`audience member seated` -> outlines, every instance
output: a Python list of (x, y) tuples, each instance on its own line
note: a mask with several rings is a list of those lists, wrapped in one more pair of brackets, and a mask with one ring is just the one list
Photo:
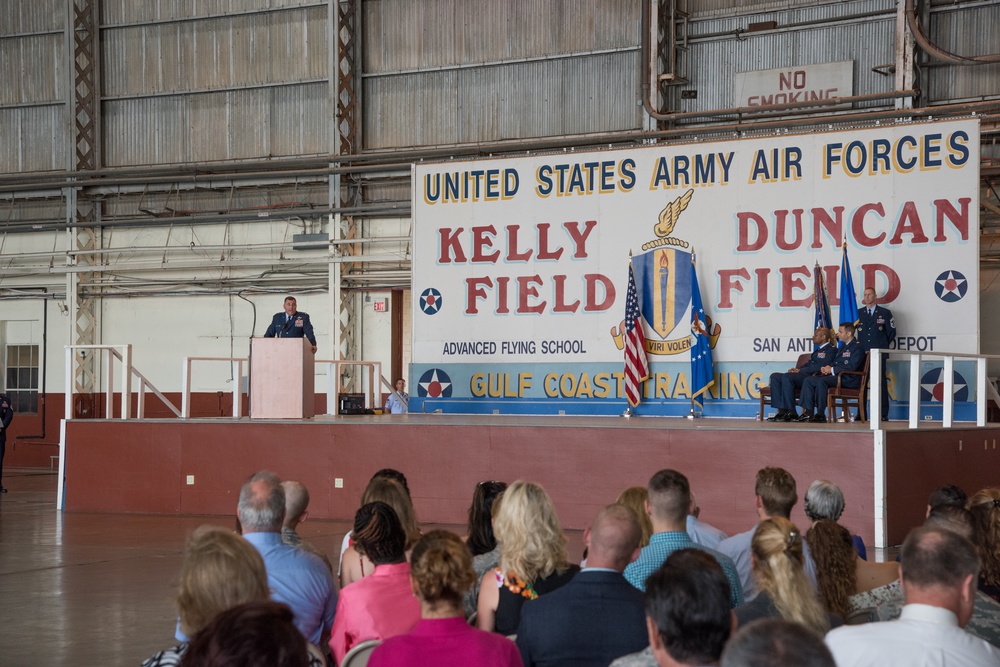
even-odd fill
[(257, 549), (264, 561), (273, 600), (287, 604), (293, 610), (296, 626), (313, 645), (321, 646), (332, 625), (337, 599), (337, 594), (330, 570), (325, 563), (313, 554), (284, 544), (281, 539), (281, 530), (285, 507), (284, 490), (278, 477), (269, 471), (262, 471), (250, 477), (242, 487), (238, 503), (238, 513), (244, 539)]
[(285, 492), (285, 516), (282, 526), (281, 536), (284, 543), (291, 546), (299, 546), (302, 541), (296, 530), (298, 525), (306, 520), (308, 514), (309, 494), (305, 485), (300, 482), (287, 480), (282, 482), (282, 486)]
[(646, 487), (640, 486), (634, 486), (626, 489), (618, 496), (616, 503), (629, 508), (634, 514), (639, 524), (641, 533), (639, 547), (641, 548), (647, 546), (653, 531), (651, 521), (647, 512), (648, 491)]
[[(784, 469), (776, 467), (766, 467), (757, 472), (755, 484), (755, 508), (759, 519), (778, 518), (790, 519), (791, 511), (797, 501), (796, 481), (792, 475)], [(744, 599), (748, 602), (752, 600), (756, 594), (751, 573), (751, 542), (757, 526), (747, 531), (731, 536), (719, 544), (718, 550), (730, 558), (735, 564), (739, 574)], [(804, 552), (806, 574), (814, 588), (816, 582), (814, 566), (807, 545)]]
[[(243, 602), (268, 600), (270, 595), (264, 563), (259, 553), (241, 537), (223, 528), (207, 525), (196, 529), (188, 540), (180, 575), (180, 583), (176, 601), (179, 612), (181, 631), (188, 637), (193, 637), (219, 613)], [(178, 663), (189, 645), (185, 642), (152, 656), (143, 663), (143, 667), (175, 667)]]
[(310, 650), (305, 640), (293, 623), (293, 612), (284, 604), (267, 601), (255, 601), (241, 604), (219, 614), (213, 621), (194, 637), (180, 664), (185, 667), (322, 667), (324, 661)]
[(878, 609), (903, 596), (898, 579), (898, 567), (896, 563), (881, 563), (862, 560), (857, 554), (848, 530), (829, 518), (814, 522), (805, 539), (810, 546), (816, 566), (820, 598), (827, 611), (847, 619), (853, 614), (865, 609)]
[(437, 530), (422, 537), (413, 550), (411, 575), (412, 589), (420, 601), (421, 619), (408, 633), (387, 639), (372, 652), (368, 667), (421, 667), (428, 664), (485, 667), (520, 667), (522, 663), (515, 645), (506, 638), (471, 627), (464, 620), (462, 606), (462, 594), (473, 582), (472, 558), (466, 545), (453, 533)]
[(624, 505), (614, 504), (601, 511), (592, 525), (584, 531), (584, 542), (588, 549), (588, 565), (564, 586), (523, 607), (516, 640), (525, 667), (605, 667), (614, 659), (639, 650), (647, 645), (643, 594), (625, 580), (621, 573), (627, 565), (638, 556), (640, 528), (633, 511)]
[(729, 581), (716, 560), (703, 549), (690, 548), (676, 551), (647, 579), (645, 596), (647, 629), (650, 646), (642, 652), (623, 657), (613, 662), (611, 667), (673, 667), (718, 665), (724, 647), (734, 629), (735, 621), (729, 605), (731, 594)]
[(495, 500), (508, 487), (504, 481), (485, 481), (477, 483), (472, 502), (468, 511), (468, 530), (466, 543), (472, 556), (472, 565), (477, 577), (463, 597), (463, 607), (466, 618), (470, 618), (476, 611), (480, 582), (485, 573), (499, 566), (499, 550), (493, 528), (493, 509)]
[(690, 487), (687, 479), (681, 472), (665, 469), (654, 474), (648, 485), (648, 503), (647, 512), (651, 519), (654, 532), (648, 545), (642, 549), (639, 557), (625, 568), (624, 577), (639, 590), (645, 590), (646, 578), (660, 567), (674, 551), (693, 547), (704, 550), (718, 561), (731, 585), (731, 605), (736, 607), (743, 603), (743, 598), (739, 575), (735, 566), (730, 558), (716, 551), (694, 543), (686, 531), (686, 519), (690, 501)]
[[(1000, 604), (981, 591), (977, 591), (973, 614), (965, 629), (969, 632), (1000, 648)], [(974, 534), (973, 520), (970, 512), (963, 507), (950, 504), (938, 504), (931, 510), (924, 523), (924, 527), (934, 527), (954, 532), (971, 541)], [(905, 603), (902, 588), (898, 579), (889, 585), (872, 590), (871, 593), (876, 594), (877, 605), (869, 600), (858, 603), (861, 607), (874, 605), (878, 621), (894, 620), (898, 618)], [(898, 563), (893, 563), (885, 566), (894, 569), (898, 576)]]
[(413, 594), (410, 583), (410, 565), (405, 558), (406, 533), (394, 510), (385, 503), (376, 501), (363, 505), (356, 513), (353, 529), (354, 545), (374, 567), (369, 575), (342, 589), (337, 607), (330, 642), (330, 648), (337, 664), (341, 662), (345, 654), (358, 642), (370, 639), (382, 640), (410, 631), (420, 618), (420, 603)]
[(798, 623), (776, 618), (755, 621), (737, 631), (728, 643), (721, 657), (721, 667), (836, 667), (833, 657), (820, 636)]
[[(810, 486), (804, 497), (804, 510), (811, 523), (824, 519), (828, 519), (836, 522), (840, 519), (845, 507), (844, 497), (842, 491), (835, 483), (825, 480), (815, 480)], [(851, 539), (856, 552), (862, 560), (867, 560), (866, 548), (863, 539), (856, 534), (852, 534)]]
[[(1000, 604), (981, 590), (977, 590), (973, 614), (965, 629), (996, 647), (1000, 647)], [(975, 544), (974, 535), (975, 535), (974, 520), (971, 512), (963, 507), (952, 505), (937, 505), (930, 512), (924, 524), (927, 527), (936, 527), (954, 532), (968, 539)], [(903, 603), (901, 598), (891, 618), (897, 618)]]
[(963, 630), (973, 612), (980, 560), (972, 543), (956, 533), (938, 528), (921, 527), (911, 531), (903, 545), (901, 560), (901, 577), (906, 603), (898, 620), (837, 628), (827, 635), (826, 641), (839, 667), (882, 667), (886, 665), (969, 667), (1000, 665), (1000, 653), (988, 643)]
[(934, 489), (928, 496), (927, 514), (929, 515), (932, 509), (943, 505), (947, 505), (961, 507), (966, 507), (968, 501), (968, 497), (965, 491), (956, 485), (952, 484), (944, 484)]
[(285, 491), (286, 501), (286, 509), (285, 518), (283, 522), (281, 535), (283, 543), (311, 553), (321, 559), (332, 573), (332, 564), (326, 554), (300, 538), (296, 530), (298, 525), (306, 520), (308, 514), (309, 494), (307, 488), (300, 481), (282, 481), (282, 486)]
[[(373, 474), (369, 481), (369, 486), (375, 479), (390, 479), (399, 483), (403, 488), (408, 498), (412, 500), (406, 477), (402, 472), (391, 468), (384, 468)], [(337, 575), (340, 581), (344, 554), (351, 545), (352, 532), (349, 530), (344, 537), (341, 545)], [(358, 507), (367, 503), (377, 500), (386, 501), (381, 498), (365, 499), (365, 493), (364, 491)]]
[(979, 590), (995, 600), (1000, 602), (1000, 488), (985, 488), (975, 493), (968, 501), (968, 507), (973, 519), (975, 540), (978, 548), (982, 566), (978, 583)]
[(713, 526), (700, 520), (700, 508), (697, 504), (696, 498), (693, 490), (691, 493), (691, 500), (686, 521), (686, 530), (692, 540), (696, 543), (716, 550), (719, 544), (728, 537), (724, 532)]
[(520, 620), (521, 608), (525, 602), (555, 590), (567, 583), (580, 569), (568, 563), (566, 540), (551, 499), (542, 487), (533, 483), (519, 480), (512, 483), (494, 503), (494, 530), (500, 549), (500, 566), (484, 575), (481, 584), (477, 609), (477, 625), (481, 629), (507, 635), (515, 633)]
[[(394, 480), (384, 477), (378, 477), (370, 481), (362, 497), (362, 505), (374, 502), (383, 502), (393, 509), (404, 530), (405, 538), (405, 551), (407, 555), (420, 538), (420, 531), (410, 497), (403, 486)], [(366, 560), (353, 544), (342, 555), (340, 571), (341, 589), (373, 572), (374, 565), (370, 560)]]
[(736, 609), (735, 614), (741, 626), (758, 619), (779, 617), (799, 623), (819, 634), (825, 634), (836, 621), (829, 616), (816, 598), (816, 594), (804, 573), (803, 538), (797, 527), (789, 520), (782, 518), (768, 518), (759, 524), (752, 539), (752, 569), (758, 594), (752, 601)]

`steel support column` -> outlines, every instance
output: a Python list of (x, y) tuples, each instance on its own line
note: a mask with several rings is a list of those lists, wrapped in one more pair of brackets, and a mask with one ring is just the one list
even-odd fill
[[(895, 78), (894, 83), (896, 91), (909, 90), (915, 88), (915, 47), (913, 35), (908, 25), (906, 13), (906, 3), (900, 0), (897, 4), (895, 57)], [(896, 98), (894, 105), (896, 109), (907, 109), (913, 107), (913, 98)]]
[[(336, 15), (330, 17), (336, 28), (330, 48), (335, 50), (332, 75), (335, 79), (334, 99), (335, 125), (332, 141), (336, 142), (335, 153), (339, 156), (361, 153), (360, 80), (357, 75), (360, 62), (358, 38), (360, 34), (360, 0), (332, 0)], [(334, 338), (339, 344), (333, 355), (340, 359), (355, 359), (357, 351), (357, 327), (356, 294), (344, 289), (351, 275), (357, 268), (354, 263), (342, 263), (336, 287), (338, 294), (333, 300), (335, 308), (334, 325), (337, 330)], [(331, 176), (330, 203), (332, 207), (345, 207), (361, 201), (360, 187), (350, 174)], [(337, 228), (331, 231), (331, 238), (350, 240), (359, 239), (359, 223), (352, 214), (334, 217)], [(359, 379), (350, 368), (341, 380), (341, 389), (359, 392)], [(336, 249), (340, 256), (355, 256), (361, 252), (361, 244), (339, 244)]]
[[(75, 171), (92, 171), (102, 168), (100, 129), (100, 92), (99, 0), (69, 0), (70, 36), (67, 52), (71, 63), (73, 101), (66, 107), (71, 108), (74, 152), (71, 167)], [(98, 202), (85, 196), (81, 188), (67, 188), (67, 220), (74, 224), (85, 223), (67, 231), (72, 237), (71, 247), (88, 252), (72, 259), (79, 265), (100, 263), (101, 257), (93, 252), (99, 245), (99, 219)], [(77, 274), (77, 279), (68, 283), (67, 299), (73, 303), (71, 340), (74, 344), (91, 345), (98, 343), (98, 302), (95, 296), (80, 289), (79, 284), (93, 283), (95, 276), (91, 273)], [(73, 376), (74, 392), (89, 399), (78, 402), (75, 416), (94, 415), (92, 400), (97, 388), (95, 355), (76, 355)]]

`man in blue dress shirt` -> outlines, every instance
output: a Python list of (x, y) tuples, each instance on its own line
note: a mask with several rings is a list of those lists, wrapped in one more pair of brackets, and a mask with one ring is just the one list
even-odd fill
[(262, 556), (267, 573), (268, 583), (274, 600), (288, 605), (294, 614), (294, 623), (308, 641), (317, 646), (323, 646), (332, 627), (337, 600), (337, 593), (330, 570), (320, 558), (304, 550), (283, 543), (281, 533), (285, 507), (285, 493), (279, 478), (273, 472), (261, 471), (250, 477), (242, 487), (238, 503), (238, 514), (244, 537)]
[[(796, 481), (789, 472), (779, 467), (765, 467), (758, 471), (755, 480), (755, 509), (760, 521), (771, 518), (779, 518), (790, 519), (791, 512), (798, 499)], [(757, 594), (752, 573), (752, 539), (759, 523), (748, 530), (725, 539), (717, 547), (718, 551), (731, 559), (735, 564), (741, 583), (744, 600), (749, 602), (755, 598)], [(816, 586), (815, 566), (807, 543), (803, 543), (804, 571), (815, 590)]]
[(308, 313), (297, 311), (296, 298), (289, 296), (284, 299), (283, 312), (276, 313), (264, 335), (265, 338), (307, 338), (311, 344), (314, 354), (317, 349), (316, 341), (313, 328)]
[(729, 557), (712, 549), (696, 544), (686, 532), (686, 519), (690, 502), (690, 485), (685, 475), (673, 470), (666, 469), (655, 473), (649, 482), (647, 506), (654, 532), (648, 545), (641, 550), (639, 557), (625, 568), (624, 577), (635, 587), (644, 591), (647, 577), (660, 567), (674, 551), (689, 548), (696, 548), (707, 552), (720, 564), (730, 584), (731, 607), (735, 608), (743, 603), (742, 585), (735, 565)]

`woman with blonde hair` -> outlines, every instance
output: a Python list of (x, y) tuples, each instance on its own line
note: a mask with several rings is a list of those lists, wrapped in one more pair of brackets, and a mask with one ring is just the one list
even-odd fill
[(968, 508), (972, 515), (974, 530), (974, 541), (978, 548), (982, 564), (978, 589), (1000, 603), (1000, 488), (994, 487), (983, 489), (975, 493), (968, 501)]
[[(383, 502), (393, 509), (403, 528), (406, 537), (405, 548), (407, 556), (421, 536), (410, 496), (404, 487), (396, 480), (378, 476), (370, 481), (361, 498), (361, 506), (374, 502)], [(352, 543), (342, 555), (340, 570), (340, 584), (342, 588), (370, 574), (374, 569), (374, 563), (362, 555)]]
[(409, 633), (387, 639), (372, 653), (368, 667), (416, 667), (428, 664), (428, 656), (433, 656), (434, 664), (451, 665), (475, 665), (479, 667), (521, 667), (521, 659), (515, 644), (505, 638), (469, 626), (464, 619), (462, 597), (475, 579), (470, 551), (459, 537), (446, 531), (436, 530), (425, 535), (413, 549), (410, 579), (412, 590), (420, 601), (421, 619)]
[(616, 502), (629, 508), (634, 512), (639, 522), (641, 533), (640, 548), (648, 545), (653, 531), (650, 517), (646, 509), (646, 504), (648, 500), (648, 489), (644, 486), (634, 486), (628, 488), (621, 492)]
[(827, 611), (847, 619), (852, 613), (901, 599), (903, 594), (898, 581), (898, 567), (896, 563), (869, 562), (861, 558), (855, 549), (850, 532), (832, 519), (822, 519), (815, 522), (805, 537), (815, 564), (820, 599)]
[(822, 635), (830, 629), (831, 623), (826, 612), (817, 599), (804, 570), (803, 536), (796, 526), (787, 519), (775, 517), (764, 520), (758, 525), (751, 542), (752, 570), (758, 595), (750, 602), (738, 607), (735, 611), (740, 627), (759, 618), (778, 617), (797, 622)]
[(569, 564), (566, 547), (566, 539), (551, 499), (542, 487), (534, 483), (518, 480), (509, 486), (494, 503), (494, 530), (500, 549), (500, 567), (486, 573), (482, 579), (477, 609), (477, 625), (481, 629), (507, 635), (514, 634), (519, 623), (521, 606), (527, 601), (557, 589), (569, 581), (579, 570), (578, 566)]
[[(192, 638), (222, 612), (245, 602), (268, 600), (270, 595), (264, 562), (256, 549), (240, 536), (220, 527), (205, 525), (196, 529), (188, 539), (181, 570), (179, 587), (176, 599), (180, 619), (179, 627), (186, 637)], [(189, 646), (186, 642), (155, 654), (142, 664), (147, 667), (177, 665)]]

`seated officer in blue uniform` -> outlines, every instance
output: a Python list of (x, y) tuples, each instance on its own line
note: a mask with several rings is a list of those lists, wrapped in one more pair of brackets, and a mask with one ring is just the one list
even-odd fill
[[(826, 422), (825, 413), (829, 389), (837, 384), (837, 376), (844, 371), (857, 371), (862, 368), (865, 358), (865, 351), (859, 342), (854, 338), (855, 328), (854, 323), (846, 322), (839, 326), (838, 339), (845, 344), (837, 352), (832, 364), (824, 366), (820, 369), (819, 374), (806, 378), (801, 391), (800, 402), (803, 411), (798, 421)], [(857, 388), (860, 384), (860, 376), (849, 375), (843, 379), (841, 386), (847, 388)]]
[(801, 366), (791, 369), (785, 373), (773, 373), (770, 377), (771, 405), (777, 409), (777, 413), (766, 420), (771, 421), (792, 421), (798, 419), (795, 407), (795, 396), (796, 390), (800, 390), (806, 378), (819, 373), (821, 368), (832, 363), (836, 352), (836, 347), (833, 343), (835, 337), (832, 329), (821, 327), (814, 332), (813, 341), (816, 347), (812, 353), (808, 361)]
[(311, 344), (313, 353), (317, 350), (316, 340), (308, 313), (302, 312), (297, 312), (296, 298), (289, 296), (284, 299), (283, 311), (275, 314), (270, 325), (264, 335), (265, 338), (299, 338), (306, 337)]

